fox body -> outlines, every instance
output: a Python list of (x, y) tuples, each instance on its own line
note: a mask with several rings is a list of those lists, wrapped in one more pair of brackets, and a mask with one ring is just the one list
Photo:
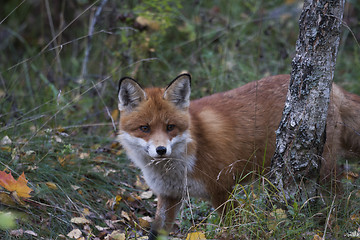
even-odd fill
[[(237, 180), (245, 180), (270, 168), (271, 158), (275, 150), (275, 133), (280, 122), (285, 101), (290, 77), (286, 75), (269, 77), (226, 92), (215, 94), (190, 102), (190, 74), (181, 74), (165, 88), (143, 88), (132, 78), (123, 78), (119, 84), (119, 93), (120, 125), (119, 138), (129, 157), (143, 172), (145, 180), (158, 197), (158, 205), (150, 239), (156, 235), (157, 231), (162, 229), (169, 231), (183, 199), (188, 196), (200, 197), (209, 201), (221, 213)], [(340, 154), (347, 153), (360, 154), (360, 97), (345, 91), (333, 84), (327, 122), (327, 136), (321, 168), (321, 179), (336, 175), (336, 160)]]

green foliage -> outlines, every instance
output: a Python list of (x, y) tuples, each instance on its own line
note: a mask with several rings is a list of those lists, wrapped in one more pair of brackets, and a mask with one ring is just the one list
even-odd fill
[(0, 212), (0, 229), (4, 230), (8, 229), (12, 229), (16, 226), (15, 219), (14, 215), (10, 212)]

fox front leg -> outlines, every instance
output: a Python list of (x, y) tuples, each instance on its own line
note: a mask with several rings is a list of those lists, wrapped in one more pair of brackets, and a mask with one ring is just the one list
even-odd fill
[(153, 222), (149, 237), (149, 240), (154, 240), (158, 237), (159, 231), (163, 230), (167, 233), (169, 233), (170, 232), (174, 222), (177, 213), (181, 206), (181, 198), (174, 198), (166, 196), (158, 196), (158, 203), (154, 222)]

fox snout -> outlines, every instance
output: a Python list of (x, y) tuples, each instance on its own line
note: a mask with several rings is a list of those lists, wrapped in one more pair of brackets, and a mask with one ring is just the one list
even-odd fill
[(171, 154), (171, 148), (170, 144), (167, 144), (166, 146), (159, 144), (159, 145), (151, 143), (149, 145), (148, 152), (149, 156), (153, 157), (154, 158), (169, 157)]
[(156, 149), (157, 154), (161, 156), (166, 154), (167, 150), (167, 148), (163, 146), (158, 146)]

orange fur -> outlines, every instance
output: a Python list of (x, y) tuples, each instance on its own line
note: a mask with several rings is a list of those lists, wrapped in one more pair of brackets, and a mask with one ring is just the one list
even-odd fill
[[(216, 94), (192, 101), (189, 107), (186, 99), (191, 87), (186, 85), (186, 81), (190, 81), (190, 75), (181, 75), (165, 89), (155, 88), (146, 89), (142, 92), (141, 88), (129, 80), (131, 87), (123, 88), (122, 93), (132, 92), (139, 97), (134, 97), (134, 102), (128, 101), (132, 94), (119, 94), (120, 101), (123, 105), (121, 109), (131, 109), (121, 111), (120, 126), (120, 138), (130, 158), (141, 168), (148, 183), (153, 188), (159, 199), (158, 206), (152, 232), (156, 233), (160, 228), (169, 231), (182, 200), (187, 194), (208, 199), (221, 214), (223, 210), (223, 204), (228, 198), (237, 179), (242, 176), (247, 176), (245, 180), (267, 171), (270, 166), (271, 158), (275, 150), (275, 134), (281, 118), (289, 82), (289, 75), (282, 75), (269, 77), (226, 92)], [(336, 170), (336, 160), (340, 154), (347, 151), (360, 156), (360, 96), (348, 93), (337, 86), (333, 85), (327, 123), (327, 138), (320, 175), (324, 178), (331, 176)], [(172, 152), (163, 156), (157, 155), (157, 146), (170, 146)], [(150, 132), (143, 132), (138, 128), (144, 125), (149, 126)], [(142, 148), (156, 148), (155, 153), (144, 149)], [(173, 130), (168, 131), (169, 124), (175, 126)], [(139, 158), (144, 158), (143, 163), (139, 163)]]

